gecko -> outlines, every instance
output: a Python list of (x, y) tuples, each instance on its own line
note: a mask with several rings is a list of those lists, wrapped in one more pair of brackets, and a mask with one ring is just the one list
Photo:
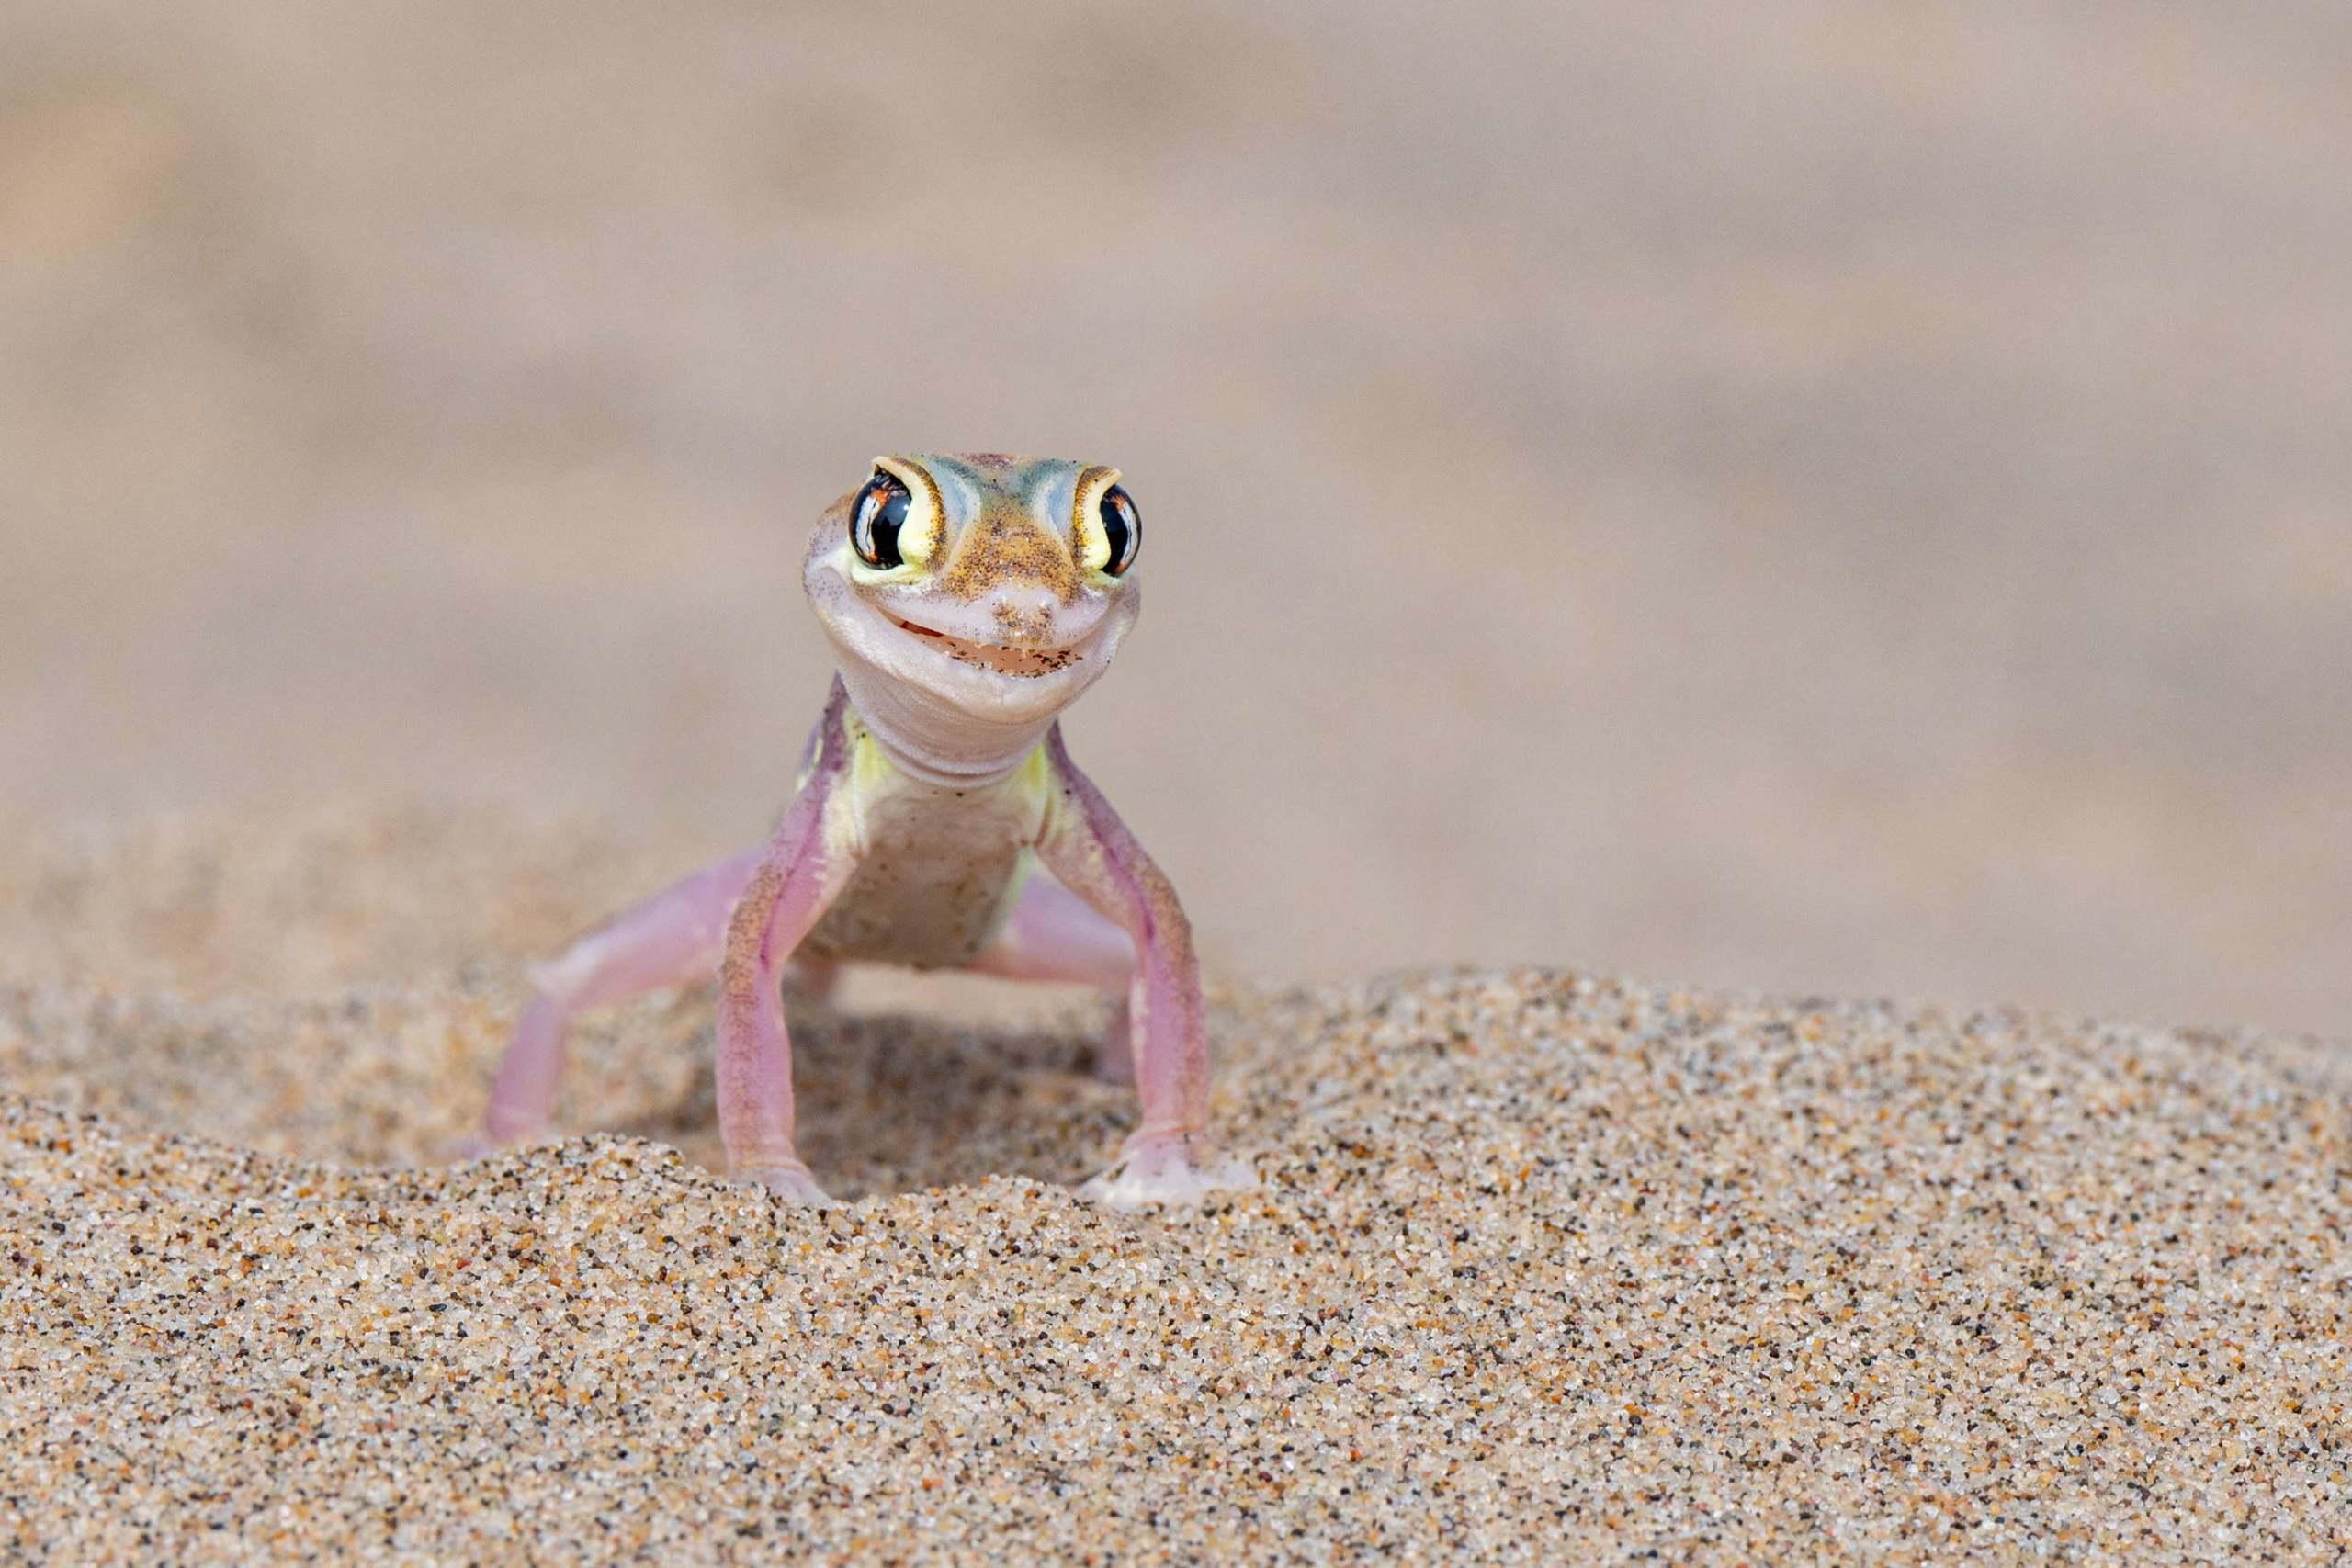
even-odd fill
[(528, 1142), (550, 1123), (572, 1021), (585, 1010), (717, 976), (716, 1098), (729, 1176), (803, 1204), (830, 1201), (795, 1149), (790, 1046), (780, 993), (787, 964), (820, 989), (837, 964), (853, 960), (1091, 984), (1119, 997), (1101, 1070), (1134, 1083), (1142, 1114), (1108, 1168), (1079, 1188), (1080, 1197), (1119, 1209), (1196, 1203), (1211, 1192), (1256, 1185), (1248, 1163), (1220, 1152), (1207, 1128), (1210, 1068), (1196, 951), (1174, 888), (1065, 747), (1059, 716), (1102, 675), (1139, 612), (1140, 515), (1116, 468), (1062, 459), (967, 454), (879, 457), (863, 484), (826, 509), (807, 547), (801, 583), (836, 660), (830, 697), (803, 750), (796, 789), (770, 840), (703, 869), (614, 917), (530, 973), (533, 991), (497, 1071), (478, 1150)]

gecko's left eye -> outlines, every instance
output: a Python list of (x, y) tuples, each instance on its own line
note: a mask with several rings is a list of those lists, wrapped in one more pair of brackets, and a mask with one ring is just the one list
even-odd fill
[(910, 496), (903, 482), (886, 471), (877, 471), (859, 492), (853, 505), (850, 532), (853, 548), (864, 562), (876, 568), (893, 568), (904, 564), (899, 538), (910, 504)]
[(1109, 547), (1108, 558), (1102, 570), (1113, 577), (1122, 575), (1133, 563), (1140, 548), (1141, 528), (1139, 514), (1130, 496), (1120, 486), (1113, 485), (1103, 494), (1099, 506), (1099, 514)]

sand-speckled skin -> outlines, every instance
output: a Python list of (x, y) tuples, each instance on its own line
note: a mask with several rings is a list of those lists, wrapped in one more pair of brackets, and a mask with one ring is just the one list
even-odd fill
[(619, 916), (533, 974), (538, 988), (500, 1069), (482, 1142), (509, 1143), (536, 1134), (550, 1115), (571, 1019), (581, 1010), (718, 970), (717, 1099), (731, 1172), (798, 1201), (826, 1201), (794, 1148), (790, 1049), (777, 988), (784, 964), (861, 960), (1094, 984), (1126, 993), (1104, 1065), (1132, 1069), (1143, 1119), (1112, 1167), (1080, 1193), (1116, 1207), (1196, 1201), (1209, 1192), (1255, 1184), (1247, 1165), (1221, 1155), (1207, 1134), (1208, 1060), (1198, 972), (1188, 923), (1171, 886), (1063, 746), (1057, 716), (1103, 673), (1140, 605), (1133, 562), (1142, 525), (1114, 468), (1069, 461), (969, 454), (877, 457), (873, 479), (904, 513), (885, 547), (854, 513), (867, 485), (842, 497), (820, 519), (803, 562), (803, 587), (837, 655), (834, 690), (806, 750), (794, 795), (769, 844), (707, 868)]

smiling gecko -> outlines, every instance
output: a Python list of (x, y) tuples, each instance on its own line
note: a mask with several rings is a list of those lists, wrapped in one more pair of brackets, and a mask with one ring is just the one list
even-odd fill
[(831, 698), (804, 750), (797, 792), (769, 845), (718, 863), (624, 912), (532, 973), (536, 993), (499, 1069), (485, 1125), (492, 1145), (538, 1136), (551, 1117), (571, 1020), (581, 1010), (718, 973), (716, 1082), (718, 1117), (731, 1175), (801, 1202), (827, 1201), (795, 1149), (790, 1052), (778, 989), (786, 961), (821, 979), (842, 959), (1092, 984), (1127, 997), (1104, 1048), (1105, 1076), (1123, 1077), (1128, 1041), (1142, 1120), (1111, 1167), (1080, 1193), (1116, 1208), (1196, 1201), (1207, 1192), (1256, 1184), (1244, 1162), (1220, 1155), (1206, 1134), (1209, 1066), (1195, 952), (1173, 888), (1064, 748), (1057, 716), (1103, 673), (1139, 608), (1140, 519), (1114, 468), (979, 454), (881, 457), (863, 487), (828, 509), (810, 540), (803, 587), (838, 656)]

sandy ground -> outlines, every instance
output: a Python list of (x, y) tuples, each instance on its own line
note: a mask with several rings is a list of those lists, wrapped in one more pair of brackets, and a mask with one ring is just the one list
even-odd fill
[[(1557, 971), (1453, 972), (1290, 992), (1218, 990), (1219, 1126), (1267, 1185), (1195, 1214), (1119, 1218), (1077, 1205), (1064, 1189), (1113, 1148), (1133, 1105), (1089, 1076), (1091, 1003), (1055, 995), (1015, 1019), (1001, 987), (895, 992), (876, 981), (794, 1021), (810, 1163), (851, 1203), (826, 1213), (780, 1208), (680, 1156), (712, 1153), (707, 998), (693, 992), (616, 1010), (588, 1031), (564, 1115), (590, 1135), (467, 1167), (422, 1164), (476, 1116), (514, 992), (513, 958), (642, 874), (641, 858), (585, 835), (509, 819), (411, 814), (312, 820), (272, 846), (178, 826), (9, 841), (0, 858), (10, 900), (52, 912), (0, 935), (0, 1541), (26, 1561), (753, 1562), (800, 1551), (871, 1561), (1584, 1560), (2339, 1562), (2352, 1548), (2351, 1079), (2342, 1048), (2271, 1035), (1681, 991)], [(322, 934), (284, 961), (239, 945), (293, 925)]]
[[(2335, 0), (2263, 6), (1314, 0), (855, 5), (12, 0), (0, 13), (0, 1556), (74, 1562), (770, 1560), (797, 1544), (863, 1558), (1486, 1559), (2343, 1561), (2347, 1537), (2346, 1055), (2301, 1036), (2083, 1022), (2082, 1012), (2352, 1031), (2352, 28)], [(1029, 448), (1117, 462), (1145, 507), (1149, 612), (1071, 739), (1181, 887), (1218, 971), (1219, 1122), (1267, 1186), (1202, 1214), (1125, 1220), (1070, 1202), (1133, 1113), (1089, 1074), (1097, 1002), (861, 975), (836, 1008), (795, 1015), (807, 1155), (847, 1208), (790, 1213), (715, 1180), (706, 999), (655, 998), (586, 1028), (554, 1147), (452, 1169), (516, 999), (516, 966), (622, 898), (763, 832), (828, 671), (791, 578), (808, 521), (881, 448)], [(2067, 1013), (1758, 998), (1747, 987), (2041, 1004)]]
[(2352, 1032), (2352, 15), (2336, 0), (2264, 4), (1670, 0), (1023, 0), (1001, 5), (467, 0), (14, 0), (0, 8), (0, 816), (214, 807), (250, 817), (389, 798), (501, 800), (715, 855), (761, 833), (827, 680), (792, 577), (808, 524), (879, 448), (1035, 449), (1121, 464), (1148, 516), (1148, 614), (1072, 739), (1186, 893), (1217, 963), (1282, 981), (1449, 961), (1564, 963), (1780, 989), (1914, 996)]

